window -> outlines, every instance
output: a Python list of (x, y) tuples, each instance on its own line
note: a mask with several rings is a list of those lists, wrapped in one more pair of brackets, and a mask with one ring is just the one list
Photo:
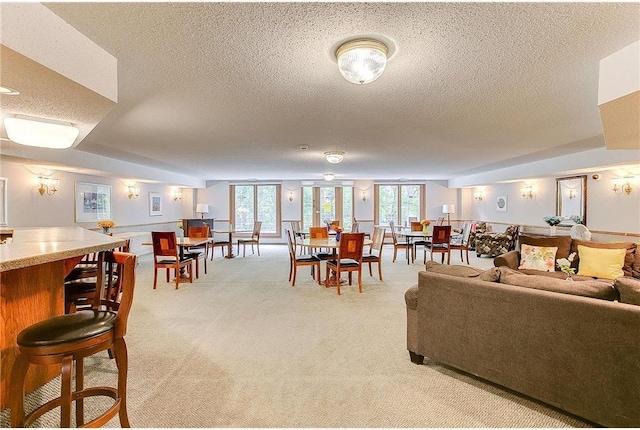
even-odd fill
[(242, 230), (251, 231), (253, 228), (254, 221), (262, 221), (261, 231), (261, 235), (279, 237), (280, 235), (280, 185), (231, 185), (232, 210), (231, 219), (232, 219), (236, 230)]
[(340, 225), (344, 231), (351, 231), (353, 216), (353, 187), (302, 187), (302, 228), (306, 229), (312, 226), (321, 226), (328, 222), (335, 220), (340, 220)]
[(409, 225), (410, 219), (421, 220), (424, 216), (423, 203), (424, 189), (424, 185), (414, 184), (406, 185), (375, 185), (376, 200), (375, 215), (376, 224), (388, 225), (391, 220), (397, 225)]

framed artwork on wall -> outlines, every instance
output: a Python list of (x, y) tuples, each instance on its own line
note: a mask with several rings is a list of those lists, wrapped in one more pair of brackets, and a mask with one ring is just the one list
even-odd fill
[(508, 200), (508, 196), (506, 195), (500, 195), (502, 196), (497, 196), (496, 201), (496, 210), (500, 212), (507, 212)]
[(162, 204), (163, 206), (162, 197), (162, 193), (156, 192), (149, 192), (149, 216), (162, 216)]
[(100, 220), (104, 220), (111, 219), (111, 186), (107, 185), (79, 182), (75, 182), (75, 223), (86, 222), (96, 222)]

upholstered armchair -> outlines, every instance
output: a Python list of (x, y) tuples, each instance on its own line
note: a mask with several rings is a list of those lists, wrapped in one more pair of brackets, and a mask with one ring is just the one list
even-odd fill
[(517, 240), (519, 229), (519, 225), (511, 225), (506, 228), (504, 233), (493, 232), (477, 233), (475, 237), (476, 254), (479, 258), (482, 255), (487, 255), (491, 257), (495, 257), (515, 249), (515, 245)]
[(477, 234), (481, 233), (485, 233), (487, 230), (487, 226), (486, 222), (482, 221), (479, 221), (472, 224), (471, 231), (469, 239), (469, 249), (475, 249), (475, 238)]

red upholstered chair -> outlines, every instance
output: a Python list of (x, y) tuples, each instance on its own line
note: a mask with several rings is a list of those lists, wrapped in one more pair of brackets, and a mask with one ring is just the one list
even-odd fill
[[(19, 352), (12, 370), (8, 395), (11, 412), (11, 427), (29, 427), (38, 417), (56, 407), (60, 407), (60, 427), (70, 427), (72, 402), (76, 402), (75, 413), (77, 426), (97, 427), (105, 424), (118, 413), (121, 427), (130, 427), (127, 411), (126, 392), (128, 363), (126, 343), (124, 339), (127, 329), (127, 321), (133, 298), (137, 257), (128, 253), (106, 251), (99, 254), (97, 276), (100, 293), (95, 295), (92, 309), (51, 318), (29, 326), (18, 334), (17, 341)], [(40, 406), (25, 416), (24, 401), (24, 389), (25, 377), (31, 365), (61, 365), (61, 396)], [(110, 349), (116, 361), (118, 378), (117, 387), (84, 387), (83, 358)], [(93, 396), (108, 396), (116, 401), (104, 413), (88, 422), (84, 423), (84, 399)], [(75, 361), (75, 391), (72, 387), (72, 370)]]

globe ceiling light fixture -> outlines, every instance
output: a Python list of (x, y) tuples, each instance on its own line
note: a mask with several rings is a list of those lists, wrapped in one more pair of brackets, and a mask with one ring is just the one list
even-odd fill
[(331, 173), (325, 173), (323, 176), (324, 180), (327, 181), (332, 181), (335, 177), (335, 175)]
[(328, 151), (324, 153), (324, 154), (328, 163), (335, 164), (342, 162), (345, 154), (345, 152), (341, 151)]
[(371, 39), (356, 39), (344, 43), (336, 50), (336, 56), (340, 72), (347, 81), (357, 84), (365, 84), (373, 82), (380, 77), (386, 66), (388, 50), (387, 46), (383, 43), (377, 40)]

